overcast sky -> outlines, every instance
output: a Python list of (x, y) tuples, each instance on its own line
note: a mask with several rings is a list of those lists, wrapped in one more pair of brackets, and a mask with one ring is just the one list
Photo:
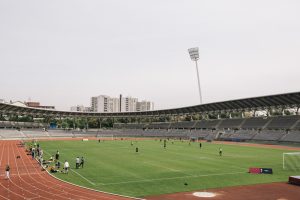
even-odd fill
[(68, 110), (70, 106), (81, 104), (89, 107), (90, 97), (102, 94), (113, 96), (121, 94), (154, 101), (156, 109), (170, 108), (194, 105), (199, 103), (195, 63), (190, 60), (187, 49), (191, 47), (199, 47), (200, 52), (199, 69), (204, 103), (257, 96), (300, 91), (300, 0), (253, 0), (249, 1), (231, 0), (103, 0), (47, 0), (21, 0), (17, 1), (0, 0), (0, 99), (28, 101), (26, 100), (39, 101), (44, 105), (54, 105), (57, 109)]

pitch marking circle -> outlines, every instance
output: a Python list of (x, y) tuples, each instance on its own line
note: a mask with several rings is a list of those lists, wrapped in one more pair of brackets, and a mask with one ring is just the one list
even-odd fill
[(215, 193), (209, 192), (194, 192), (193, 195), (197, 197), (201, 197), (208, 198), (214, 197), (217, 195)]

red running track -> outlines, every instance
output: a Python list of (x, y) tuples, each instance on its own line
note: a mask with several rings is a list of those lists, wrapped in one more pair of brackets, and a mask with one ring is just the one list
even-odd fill
[[(15, 200), (24, 199), (32, 200), (36, 199), (49, 200), (57, 199), (58, 200), (70, 199), (91, 200), (127, 200), (132, 198), (123, 197), (111, 194), (103, 193), (83, 188), (63, 182), (49, 175), (46, 171), (42, 171), (38, 163), (26, 154), (24, 147), (19, 147), (19, 141), (0, 141), (0, 200), (5, 199)], [(9, 164), (11, 169), (10, 174), (10, 179), (5, 179), (5, 168), (6, 164)], [(20, 159), (15, 158), (20, 155)]]

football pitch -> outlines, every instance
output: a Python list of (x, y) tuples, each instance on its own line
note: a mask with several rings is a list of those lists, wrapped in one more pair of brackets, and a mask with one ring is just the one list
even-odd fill
[[(175, 140), (171, 140), (167, 141), (167, 147), (163, 148), (163, 141), (157, 140), (119, 140), (103, 141), (99, 142), (94, 140), (86, 141), (62, 141), (40, 141), (39, 143), (44, 151), (44, 159), (48, 159), (52, 155), (54, 155), (58, 149), (60, 153), (60, 160), (63, 166), (64, 161), (67, 159), (71, 166), (69, 174), (57, 173), (52, 174), (63, 180), (83, 186), (107, 192), (136, 197), (142, 197), (152, 195), (162, 194), (222, 187), (253, 184), (275, 182), (286, 182), (289, 175), (295, 175), (296, 171), (282, 170), (282, 153), (287, 152), (293, 152), (286, 150), (224, 144), (219, 144), (203, 142), (201, 150), (199, 144), (200, 143)], [(273, 168), (273, 175), (256, 175), (247, 173), (249, 167)], [(77, 156), (85, 158), (84, 168), (75, 169), (75, 159)], [(223, 149), (223, 155), (219, 157), (219, 148)], [(136, 147), (140, 149), (136, 153)]]

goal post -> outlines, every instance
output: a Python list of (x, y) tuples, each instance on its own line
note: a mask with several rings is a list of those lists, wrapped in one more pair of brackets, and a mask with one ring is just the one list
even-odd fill
[(283, 153), (283, 169), (286, 170), (296, 170), (294, 171), (299, 170), (300, 172), (300, 152), (291, 152), (289, 153)]

